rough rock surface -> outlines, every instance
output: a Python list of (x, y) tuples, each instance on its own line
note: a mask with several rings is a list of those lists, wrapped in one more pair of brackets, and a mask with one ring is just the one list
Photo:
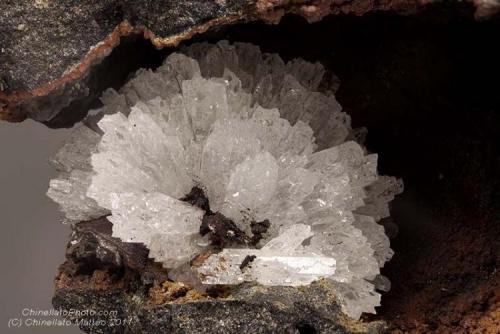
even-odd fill
[[(328, 14), (351, 13), (358, 15), (377, 10), (389, 10), (404, 14), (414, 13), (437, 0), (385, 0), (381, 1), (363, 0), (317, 0), (313, 1), (267, 0), (187, 0), (183, 1), (161, 0), (136, 1), (128, 0), (80, 0), (63, 1), (59, 0), (8, 0), (0, 2), (0, 120), (19, 121), (29, 117), (46, 122), (62, 111), (70, 107), (74, 110), (82, 108), (81, 104), (98, 89), (93, 82), (98, 75), (93, 69), (98, 64), (119, 44), (122, 36), (141, 35), (159, 48), (176, 45), (180, 42), (208, 29), (243, 21), (260, 20), (276, 24), (286, 12), (301, 15), (311, 22), (318, 21)], [(498, 0), (469, 0), (476, 6), (476, 17), (488, 17), (494, 15), (500, 8)]]
[(71, 320), (80, 320), (81, 329), (90, 333), (293, 333), (382, 333), (385, 327), (384, 323), (379, 321), (364, 323), (350, 320), (342, 314), (334, 296), (326, 283), (321, 281), (303, 288), (280, 287), (268, 287), (245, 285), (231, 291), (215, 290), (202, 293), (177, 283), (166, 281), (166, 271), (147, 258), (147, 251), (140, 245), (126, 244), (110, 236), (111, 224), (104, 218), (76, 224), (67, 249), (67, 260), (61, 267), (56, 282), (56, 291), (53, 301), (54, 308), (102, 311), (116, 311), (116, 314), (98, 316), (86, 315), (72, 317)]

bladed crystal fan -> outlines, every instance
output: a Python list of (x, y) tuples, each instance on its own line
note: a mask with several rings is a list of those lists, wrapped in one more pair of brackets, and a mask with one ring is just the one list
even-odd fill
[[(153, 259), (174, 272), (186, 271), (194, 273), (203, 284), (237, 284), (248, 281), (266, 285), (300, 286), (324, 278), (335, 290), (345, 313), (357, 319), (364, 312), (374, 312), (381, 299), (375, 288), (384, 290), (389, 282), (380, 275), (380, 269), (393, 253), (379, 220), (389, 215), (389, 203), (402, 189), (402, 183), (396, 178), (377, 175), (377, 155), (368, 153), (360, 144), (347, 139), (353, 137), (349, 118), (341, 109), (328, 85), (333, 82), (322, 66), (298, 59), (285, 63), (277, 54), (264, 54), (255, 45), (222, 41), (216, 44), (194, 44), (170, 55), (156, 71), (141, 70), (118, 92), (110, 89), (102, 96), (103, 108), (93, 111), (55, 156), (54, 163), (60, 174), (51, 181), (48, 195), (58, 203), (69, 221), (89, 220), (107, 215), (113, 226), (113, 235), (125, 242), (140, 242), (147, 246)], [(208, 198), (209, 210), (184, 199), (196, 188)], [(227, 242), (214, 244), (212, 235), (224, 233)], [(202, 264), (190, 266), (190, 260), (204, 253)], [(204, 224), (209, 218), (223, 223)]]

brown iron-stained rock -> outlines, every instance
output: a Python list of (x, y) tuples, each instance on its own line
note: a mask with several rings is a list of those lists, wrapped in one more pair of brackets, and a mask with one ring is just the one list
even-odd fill
[[(78, 321), (81, 329), (89, 333), (219, 333), (223, 334), (252, 333), (335, 333), (339, 334), (370, 333), (382, 333), (385, 327), (382, 321), (362, 322), (350, 320), (340, 312), (339, 306), (327, 283), (320, 281), (301, 288), (283, 287), (266, 287), (255, 285), (244, 285), (228, 290), (216, 290), (201, 292), (180, 283), (168, 281), (166, 271), (149, 259), (143, 246), (123, 243), (110, 236), (111, 224), (105, 218), (94, 221), (79, 223), (75, 227), (67, 249), (67, 261), (60, 267), (53, 304), (57, 310), (82, 310), (67, 317), (74, 321)], [(85, 310), (94, 310), (92, 314), (85, 314)]]
[[(119, 43), (124, 36), (139, 35), (149, 40), (158, 48), (176, 45), (180, 42), (206, 30), (238, 22), (261, 20), (271, 23), (277, 23), (285, 13), (294, 13), (302, 16), (311, 22), (317, 21), (330, 14), (351, 13), (358, 15), (377, 10), (389, 10), (404, 14), (414, 13), (436, 0), (315, 0), (311, 1), (301, 0), (149, 0), (145, 1), (117, 0), (5, 0), (0, 3), (0, 120), (21, 121), (27, 117), (46, 122), (69, 107), (76, 110), (88, 107), (84, 102), (85, 98), (99, 93), (92, 82), (99, 74), (91, 70), (103, 60)], [(499, 11), (500, 5), (497, 0), (469, 0), (475, 4), (477, 17), (489, 17)]]

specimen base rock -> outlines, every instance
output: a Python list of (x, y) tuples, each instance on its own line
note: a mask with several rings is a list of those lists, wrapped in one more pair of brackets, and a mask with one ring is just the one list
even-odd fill
[(126, 243), (110, 236), (111, 224), (103, 218), (98, 220), (76, 224), (67, 249), (67, 261), (60, 267), (53, 304), (56, 309), (68, 309), (102, 311), (108, 311), (104, 317), (90, 314), (69, 317), (79, 322), (81, 330), (90, 333), (297, 333), (382, 333), (385, 327), (383, 322), (377, 321), (366, 323), (351, 320), (342, 314), (336, 298), (325, 281), (318, 281), (302, 288), (284, 287), (265, 287), (257, 285), (243, 285), (229, 290), (223, 287), (202, 293), (179, 283), (168, 281), (166, 271), (147, 257), (147, 251), (142, 245)]

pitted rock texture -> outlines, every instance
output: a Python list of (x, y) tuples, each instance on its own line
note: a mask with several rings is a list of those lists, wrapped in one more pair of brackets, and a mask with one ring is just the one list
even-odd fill
[[(39, 121), (48, 122), (57, 114), (71, 107), (73, 113), (84, 106), (87, 98), (103, 88), (94, 83), (99, 71), (92, 71), (119, 43), (124, 36), (141, 35), (159, 48), (176, 45), (180, 42), (209, 29), (234, 23), (255, 20), (277, 23), (285, 13), (294, 13), (302, 16), (311, 22), (317, 21), (330, 14), (351, 13), (358, 15), (377, 10), (389, 10), (404, 14), (413, 14), (437, 0), (385, 0), (381, 1), (363, 0), (317, 0), (313, 1), (267, 0), (187, 0), (181, 1), (163, 0), (134, 1), (130, 0), (8, 0), (0, 2), (0, 119), (19, 122), (29, 116)], [(469, 0), (475, 5), (477, 17), (489, 17), (498, 12), (500, 5), (498, 0)], [(462, 3), (456, 0), (451, 5)]]
[(150, 260), (141, 245), (125, 244), (110, 236), (111, 225), (104, 217), (97, 220), (76, 224), (67, 249), (67, 261), (60, 267), (53, 304), (56, 309), (72, 309), (117, 312), (101, 316), (89, 315), (69, 317), (75, 321), (80, 320), (80, 328), (89, 333), (246, 333), (336, 333), (340, 334), (355, 333), (382, 333), (386, 325), (379, 321), (366, 323), (350, 320), (342, 314), (334, 296), (326, 283), (320, 281), (303, 288), (281, 287), (265, 287), (254, 285), (244, 285), (229, 291), (209, 291), (202, 293), (177, 283), (166, 281), (166, 271)]

